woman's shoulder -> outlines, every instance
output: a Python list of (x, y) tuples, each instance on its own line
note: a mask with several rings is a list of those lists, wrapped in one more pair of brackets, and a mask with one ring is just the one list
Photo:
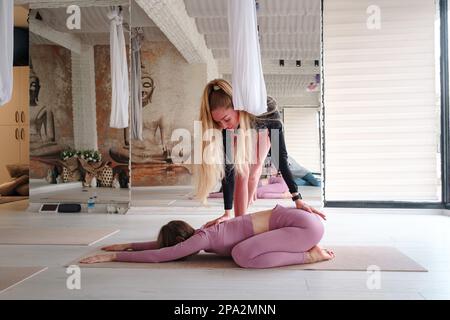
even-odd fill
[(273, 97), (269, 96), (267, 96), (267, 107), (266, 112), (256, 117), (261, 120), (272, 119), (279, 119), (280, 117), (280, 115), (277, 102)]
[(276, 100), (271, 96), (267, 96), (267, 113), (273, 112), (278, 110), (278, 104)]

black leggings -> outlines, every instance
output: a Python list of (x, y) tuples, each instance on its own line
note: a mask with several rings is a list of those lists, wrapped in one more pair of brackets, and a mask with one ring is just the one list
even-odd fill
[(271, 143), (271, 147), (268, 154), (270, 157), (272, 162), (276, 168), (276, 169), (280, 171), (284, 180), (288, 186), (290, 193), (298, 192), (298, 187), (294, 180), (294, 178), (288, 164), (288, 155), (284, 135), (284, 130), (281, 126), (281, 128), (268, 128), (269, 132), (269, 136)]

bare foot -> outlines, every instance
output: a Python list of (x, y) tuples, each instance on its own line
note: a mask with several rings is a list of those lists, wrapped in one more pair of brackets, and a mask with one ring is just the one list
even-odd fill
[(313, 248), (308, 251), (307, 259), (307, 263), (313, 263), (333, 259), (335, 256), (333, 251), (325, 249), (323, 249), (318, 246), (314, 246)]

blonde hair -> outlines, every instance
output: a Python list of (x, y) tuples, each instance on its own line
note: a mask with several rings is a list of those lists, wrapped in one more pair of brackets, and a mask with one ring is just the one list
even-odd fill
[[(208, 141), (204, 141), (202, 136), (201, 151), (202, 159), (201, 164), (196, 166), (195, 175), (196, 198), (205, 203), (209, 194), (214, 188), (224, 177), (224, 163), (225, 159), (224, 154), (222, 130), (218, 124), (212, 118), (211, 111), (219, 107), (232, 108), (232, 87), (228, 81), (221, 79), (216, 79), (209, 82), (206, 86), (203, 93), (200, 110), (200, 120), (202, 124), (202, 134), (213, 131), (212, 136)], [(247, 165), (253, 154), (255, 140), (248, 129), (252, 129), (252, 124), (254, 120), (254, 116), (244, 111), (239, 111), (239, 128), (237, 132), (238, 143), (233, 156), (235, 172), (240, 175), (247, 174)]]

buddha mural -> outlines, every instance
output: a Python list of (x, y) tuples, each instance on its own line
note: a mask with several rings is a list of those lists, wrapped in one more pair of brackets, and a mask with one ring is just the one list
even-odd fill
[(57, 144), (56, 140), (54, 112), (47, 106), (43, 105), (39, 102), (39, 95), (41, 86), (39, 77), (38, 77), (33, 68), (32, 63), (30, 63), (30, 80), (29, 84), (30, 102), (30, 152), (31, 156), (42, 157), (58, 157), (63, 148)]

